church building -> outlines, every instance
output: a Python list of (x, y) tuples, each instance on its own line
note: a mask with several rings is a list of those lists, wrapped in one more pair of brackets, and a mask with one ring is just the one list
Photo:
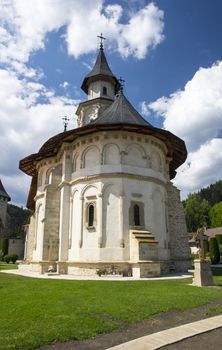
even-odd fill
[(170, 132), (153, 126), (140, 115), (124, 95), (122, 84), (112, 72), (106, 61), (102, 40), (94, 68), (84, 79), (81, 87), (87, 96), (87, 100), (80, 103), (76, 112), (77, 118), (77, 127), (54, 136), (44, 143), (38, 153), (29, 156), (20, 161), (20, 169), (32, 177), (27, 206), (33, 211), (27, 235), (24, 263), (20, 265), (20, 269), (44, 273), (52, 266), (54, 270), (61, 274), (84, 275), (94, 275), (100, 271), (107, 273), (125, 274), (140, 277), (156, 276), (174, 271), (186, 271), (190, 266), (190, 252), (183, 208), (178, 190), (170, 181), (175, 177), (177, 168), (185, 161), (187, 154), (184, 142), (179, 138)]

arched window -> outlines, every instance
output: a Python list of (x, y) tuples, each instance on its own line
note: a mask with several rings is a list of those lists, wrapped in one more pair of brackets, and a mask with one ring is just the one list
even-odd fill
[(107, 89), (104, 85), (103, 88), (103, 93), (102, 91), (103, 95), (107, 95)]
[(94, 213), (95, 215), (94, 210), (94, 205), (92, 204), (91, 203), (88, 207), (88, 225), (89, 227), (93, 227), (94, 225)]
[(135, 204), (134, 207), (134, 222), (135, 226), (140, 226), (140, 210), (139, 205)]

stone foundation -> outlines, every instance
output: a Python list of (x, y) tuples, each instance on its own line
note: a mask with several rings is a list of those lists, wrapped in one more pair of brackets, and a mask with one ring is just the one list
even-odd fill
[(51, 265), (56, 272), (57, 270), (57, 266), (56, 262), (43, 261), (41, 262), (35, 262), (25, 263), (21, 263), (18, 265), (18, 269), (21, 271), (32, 272), (42, 274), (47, 273), (50, 266), (51, 268)]
[(78, 262), (55, 262), (44, 261), (40, 262), (36, 262), (24, 263), (19, 264), (19, 270), (24, 271), (37, 273), (42, 274), (47, 273), (49, 268), (51, 265), (56, 273), (61, 274), (67, 274), (75, 276), (97, 276), (100, 271), (103, 275), (108, 274), (128, 276), (132, 276), (136, 278), (141, 278), (156, 277), (168, 274), (176, 271), (171, 269), (172, 265), (172, 261), (141, 261), (133, 263), (131, 262), (97, 262), (99, 263), (91, 262), (82, 263)]
[(132, 271), (133, 277), (137, 278), (141, 278), (156, 277), (160, 276), (161, 267), (159, 266), (161, 265), (160, 262), (153, 262), (149, 261), (151, 262), (141, 262), (134, 264), (132, 264)]

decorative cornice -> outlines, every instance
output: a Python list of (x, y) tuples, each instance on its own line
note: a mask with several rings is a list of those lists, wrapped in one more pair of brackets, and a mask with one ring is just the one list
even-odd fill
[(39, 193), (41, 194), (37, 194), (34, 198), (35, 201), (39, 200), (40, 198), (44, 198), (45, 197), (45, 193)]
[(100, 173), (102, 174), (97, 174), (80, 177), (74, 180), (72, 180), (68, 183), (71, 185), (77, 184), (83, 182), (87, 182), (103, 178), (121, 178), (132, 179), (136, 179), (140, 181), (153, 182), (155, 183), (163, 186), (166, 187), (167, 183), (162, 180), (149, 176), (138, 175), (134, 174), (126, 173)]

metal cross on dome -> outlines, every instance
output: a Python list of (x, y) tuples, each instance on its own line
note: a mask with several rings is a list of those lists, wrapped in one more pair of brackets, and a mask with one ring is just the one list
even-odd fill
[(62, 117), (63, 122), (64, 126), (64, 132), (68, 130), (67, 129), (68, 123), (70, 119), (66, 116), (64, 117)]
[(100, 49), (103, 49), (103, 41), (107, 39), (104, 37), (103, 36), (102, 32), (99, 36), (98, 34), (97, 36), (100, 40)]
[(123, 89), (125, 81), (124, 78), (123, 80), (121, 76), (118, 80), (120, 85), (120, 92), (123, 92)]

